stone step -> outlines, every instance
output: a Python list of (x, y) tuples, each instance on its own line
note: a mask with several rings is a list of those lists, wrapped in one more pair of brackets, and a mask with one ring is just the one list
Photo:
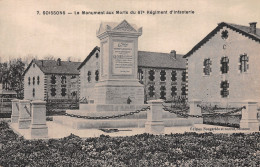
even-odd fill
[[(99, 117), (102, 116), (114, 116), (118, 115), (127, 114), (131, 112), (129, 111), (119, 111), (121, 112), (115, 111), (95, 112), (91, 112), (84, 110), (67, 110), (66, 113), (71, 114), (83, 116)], [(135, 113), (135, 114), (122, 117), (119, 118), (123, 119), (146, 119), (147, 117), (147, 111), (142, 111), (139, 113)], [(162, 117), (165, 118), (177, 118), (176, 114), (171, 113), (166, 111), (162, 111)]]
[[(95, 120), (89, 119), (78, 118), (66, 116), (54, 116), (53, 118), (53, 122), (65, 125), (71, 127), (75, 129), (91, 129), (110, 128), (129, 128), (144, 127), (147, 120), (145, 119), (118, 119), (120, 118), (114, 119)], [(193, 125), (193, 122), (196, 122), (195, 118), (166, 118), (164, 119), (163, 119), (165, 127), (184, 126), (189, 126)]]

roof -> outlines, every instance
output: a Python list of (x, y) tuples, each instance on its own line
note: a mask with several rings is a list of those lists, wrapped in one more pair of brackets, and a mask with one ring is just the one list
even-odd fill
[(78, 67), (77, 69), (80, 70), (82, 66), (84, 66), (88, 60), (93, 56), (91, 55), (95, 55), (94, 54), (97, 50), (100, 51), (100, 49), (97, 45), (89, 54), (85, 59)]
[(204, 38), (197, 44), (185, 55), (184, 54), (184, 58), (188, 57), (192, 54), (197, 50), (211, 38), (221, 29), (225, 26), (239, 33), (240, 33), (245, 36), (255, 41), (260, 42), (260, 29), (258, 28), (256, 28), (256, 34), (251, 33), (250, 28), (249, 26), (246, 26), (234, 24), (230, 23), (223, 22), (219, 23), (217, 27), (212, 31)]
[(78, 72), (77, 67), (82, 63), (78, 62), (62, 61), (60, 66), (57, 65), (57, 61), (55, 60), (32, 60), (31, 62), (26, 69), (23, 75), (28, 71), (34, 61), (37, 66), (38, 66), (43, 73), (48, 74), (66, 74), (75, 75), (79, 75), (79, 70)]
[(185, 69), (186, 67), (186, 59), (183, 58), (183, 55), (177, 54), (176, 55), (176, 59), (172, 57), (173, 56), (168, 53), (152, 52), (142, 51), (138, 51), (138, 66), (141, 67), (161, 68), (172, 68)]

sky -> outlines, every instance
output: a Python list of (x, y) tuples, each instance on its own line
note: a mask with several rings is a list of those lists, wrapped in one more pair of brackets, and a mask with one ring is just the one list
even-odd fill
[[(14, 58), (25, 57), (29, 55), (37, 56), (40, 59), (48, 55), (65, 60), (69, 57), (83, 61), (95, 46), (100, 46), (100, 40), (95, 36), (101, 22), (116, 22), (120, 23), (124, 20), (143, 28), (143, 34), (139, 38), (139, 43), (138, 50), (147, 51), (168, 53), (172, 50), (176, 50), (177, 54), (185, 54), (210, 32), (221, 22), (226, 22), (244, 25), (248, 25), (249, 22), (258, 22), (257, 26), (259, 29), (260, 19), (260, 0), (166, 0), (157, 1), (153, 0), (75, 0), (47, 0), (43, 1), (27, 0), (0, 0), (0, 60), (5, 61)], [(80, 13), (83, 11), (127, 11), (129, 14), (83, 15)], [(170, 10), (181, 10), (194, 11), (194, 14), (169, 14)], [(65, 11), (66, 15), (43, 15), (43, 11)], [(167, 14), (146, 14), (150, 11), (168, 11)], [(130, 14), (131, 11), (140, 11), (141, 9), (145, 14)], [(74, 11), (81, 12), (75, 16)], [(69, 12), (74, 13), (69, 16)], [(36, 14), (38, 10), (40, 15)]]

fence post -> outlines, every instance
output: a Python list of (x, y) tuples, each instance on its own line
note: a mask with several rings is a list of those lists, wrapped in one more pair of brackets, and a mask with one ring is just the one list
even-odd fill
[(46, 124), (46, 103), (45, 101), (37, 100), (31, 102), (32, 106), (32, 123), (30, 128), (31, 134), (31, 138), (47, 138), (48, 136), (48, 128)]
[(148, 133), (157, 135), (165, 133), (164, 132), (164, 123), (162, 119), (162, 111), (163, 105), (162, 107), (163, 100), (161, 99), (157, 99), (159, 100), (152, 100), (148, 101), (148, 104), (150, 104), (150, 110), (147, 111), (147, 120), (145, 124), (145, 132)]
[(19, 99), (15, 99), (11, 100), (12, 102), (12, 110), (11, 119), (11, 123), (18, 123), (19, 113)]
[[(197, 106), (201, 104), (201, 100), (197, 99), (193, 99), (189, 101), (190, 109), (190, 114), (193, 115), (202, 115), (201, 108)], [(203, 119), (201, 118), (194, 118), (194, 123), (197, 124), (201, 124), (203, 123)]]
[[(30, 112), (30, 100), (19, 100), (19, 117), (18, 121), (19, 129), (28, 129), (31, 123)], [(26, 110), (27, 107), (28, 111)], [(29, 114), (28, 112), (29, 110)], [(25, 107), (26, 105), (26, 108)]]
[(254, 101), (246, 101), (245, 103), (246, 109), (243, 109), (242, 112), (242, 117), (240, 123), (240, 128), (249, 128), (251, 132), (252, 131), (259, 131), (259, 123), (257, 118), (257, 114), (258, 102)]

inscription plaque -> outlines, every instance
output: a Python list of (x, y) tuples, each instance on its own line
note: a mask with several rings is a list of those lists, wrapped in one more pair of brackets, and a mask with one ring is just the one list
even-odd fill
[(122, 75), (132, 75), (133, 73), (134, 56), (133, 53), (134, 47), (133, 43), (129, 42), (114, 42), (113, 45), (113, 54), (112, 61), (113, 65), (112, 70), (113, 68), (113, 74)]

